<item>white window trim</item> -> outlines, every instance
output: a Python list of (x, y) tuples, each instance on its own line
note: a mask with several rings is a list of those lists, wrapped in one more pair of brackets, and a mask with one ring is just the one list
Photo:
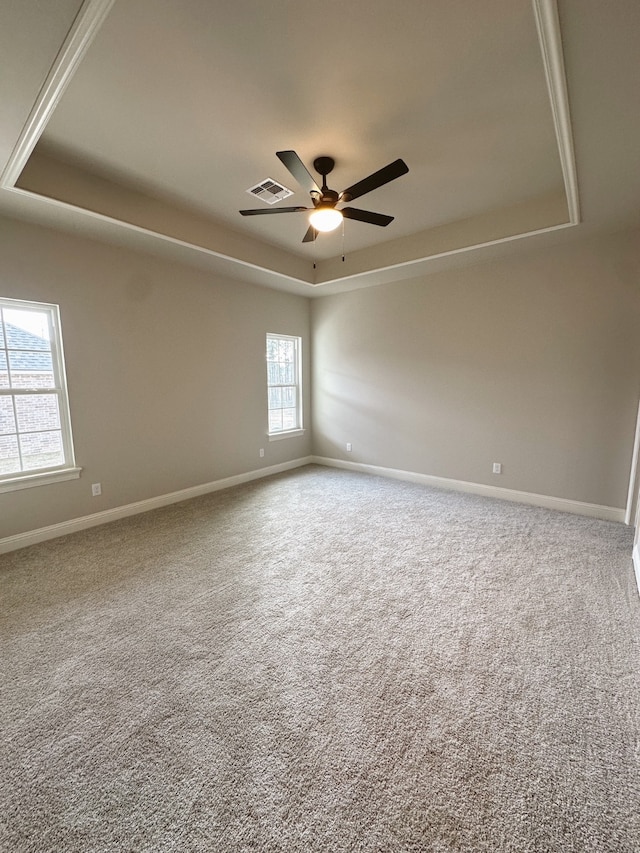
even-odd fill
[(82, 470), (80, 467), (66, 468), (63, 469), (33, 473), (26, 473), (22, 476), (0, 481), (0, 493), (14, 491), (79, 478)]
[[(14, 309), (39, 310), (48, 313), (50, 327), (51, 356), (60, 385), (56, 389), (59, 408), (61, 437), (65, 461), (63, 465), (45, 469), (33, 469), (21, 472), (14, 472), (0, 476), (0, 494), (7, 492), (79, 478), (82, 469), (76, 466), (75, 460), (64, 358), (59, 306), (55, 304), (13, 299), (2, 297), (0, 301), (3, 307)], [(24, 389), (1, 389), (7, 397), (17, 390), (21, 393), (25, 393)], [(51, 393), (52, 389), (41, 389)]]
[[(267, 332), (266, 339), (273, 338), (284, 340), (290, 340), (296, 342), (296, 382), (298, 406), (297, 405), (299, 426), (291, 430), (281, 430), (273, 432), (267, 431), (267, 436), (269, 441), (276, 441), (284, 439), (303, 435), (305, 431), (304, 426), (303, 413), (302, 374), (302, 338), (298, 336)], [(267, 374), (267, 400), (269, 388), (268, 373)], [(267, 404), (267, 420), (269, 416), (268, 402)], [(265, 354), (265, 364), (267, 363)]]
[(276, 441), (287, 438), (296, 437), (304, 435), (305, 431), (305, 429), (303, 428), (285, 431), (281, 431), (274, 433), (268, 433), (268, 441)]

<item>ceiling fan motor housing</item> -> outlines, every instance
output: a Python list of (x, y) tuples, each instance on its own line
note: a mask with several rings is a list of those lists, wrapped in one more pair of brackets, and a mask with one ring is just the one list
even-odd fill
[(316, 171), (324, 177), (331, 173), (335, 165), (335, 161), (333, 158), (326, 156), (320, 156), (315, 159), (313, 164)]
[(337, 192), (324, 188), (323, 187), (323, 192), (319, 202), (320, 205), (327, 206), (335, 206), (339, 199), (339, 196)]

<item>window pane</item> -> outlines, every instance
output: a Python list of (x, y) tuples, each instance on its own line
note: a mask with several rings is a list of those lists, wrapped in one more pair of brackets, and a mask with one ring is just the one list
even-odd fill
[(288, 387), (283, 389), (283, 393), (282, 397), (283, 401), (283, 406), (289, 408), (296, 407), (296, 387)]
[(16, 428), (15, 421), (12, 398), (10, 397), (0, 397), (0, 435), (4, 435), (16, 432)]
[(4, 308), (4, 320), (7, 348), (46, 351), (50, 350), (48, 314), (43, 311)]
[(279, 366), (279, 384), (292, 384), (295, 380), (294, 365), (291, 363), (281, 363)]
[(279, 409), (275, 410), (269, 410), (269, 432), (273, 432), (282, 431), (282, 410)]
[(267, 338), (267, 359), (271, 361), (276, 361), (278, 357), (278, 340), (271, 338)]
[(286, 408), (282, 410), (283, 429), (287, 430), (291, 429), (295, 429), (297, 426), (296, 412), (295, 408)]
[(65, 376), (61, 356), (61, 341), (59, 337), (59, 311), (56, 305), (0, 298), (0, 492), (3, 492), (3, 480), (25, 472), (30, 474), (35, 470), (74, 465)]
[(9, 388), (9, 380), (7, 362), (6, 354), (4, 352), (0, 352), (0, 388)]
[(19, 432), (29, 432), (60, 428), (58, 401), (57, 396), (53, 394), (35, 394), (37, 395), (19, 396), (15, 398), (18, 423)]
[(18, 388), (32, 388), (55, 387), (51, 352), (41, 352), (21, 350), (15, 351), (9, 351), (9, 363), (11, 371), (11, 387)]
[(0, 474), (8, 474), (20, 471), (20, 463), (17, 439), (16, 435), (10, 435), (6, 436), (0, 436)]
[(20, 436), (20, 445), (23, 461), (23, 469), (28, 470), (56, 466), (64, 463), (64, 456), (60, 431), (45, 432)]
[(267, 337), (267, 375), (269, 432), (274, 433), (301, 428), (302, 424), (301, 412), (299, 410), (300, 403), (298, 365), (300, 339), (274, 336)]
[(268, 370), (268, 385), (278, 384), (279, 380), (279, 365), (275, 362), (269, 362), (267, 366)]
[(277, 388), (270, 388), (268, 393), (269, 401), (269, 409), (278, 409), (282, 407), (282, 389), (275, 387)]
[(287, 340), (279, 340), (279, 348), (278, 361), (288, 362), (286, 361), (292, 362), (294, 359), (294, 342)]

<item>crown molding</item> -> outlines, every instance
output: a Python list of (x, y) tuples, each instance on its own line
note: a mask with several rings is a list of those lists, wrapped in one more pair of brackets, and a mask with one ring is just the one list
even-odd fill
[(577, 225), (580, 221), (580, 212), (578, 187), (570, 113), (557, 0), (533, 0), (533, 6), (556, 136), (561, 164), (571, 225)]
[(42, 87), (16, 145), (0, 178), (0, 187), (9, 189), (13, 188), (67, 86), (96, 34), (111, 8), (115, 0), (86, 0), (81, 7)]

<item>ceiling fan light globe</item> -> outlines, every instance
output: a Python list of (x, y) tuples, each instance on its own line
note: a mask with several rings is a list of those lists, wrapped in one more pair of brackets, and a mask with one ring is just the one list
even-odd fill
[(317, 231), (324, 232), (329, 232), (335, 230), (343, 220), (343, 216), (341, 212), (332, 207), (319, 207), (311, 213), (309, 219), (310, 223)]

